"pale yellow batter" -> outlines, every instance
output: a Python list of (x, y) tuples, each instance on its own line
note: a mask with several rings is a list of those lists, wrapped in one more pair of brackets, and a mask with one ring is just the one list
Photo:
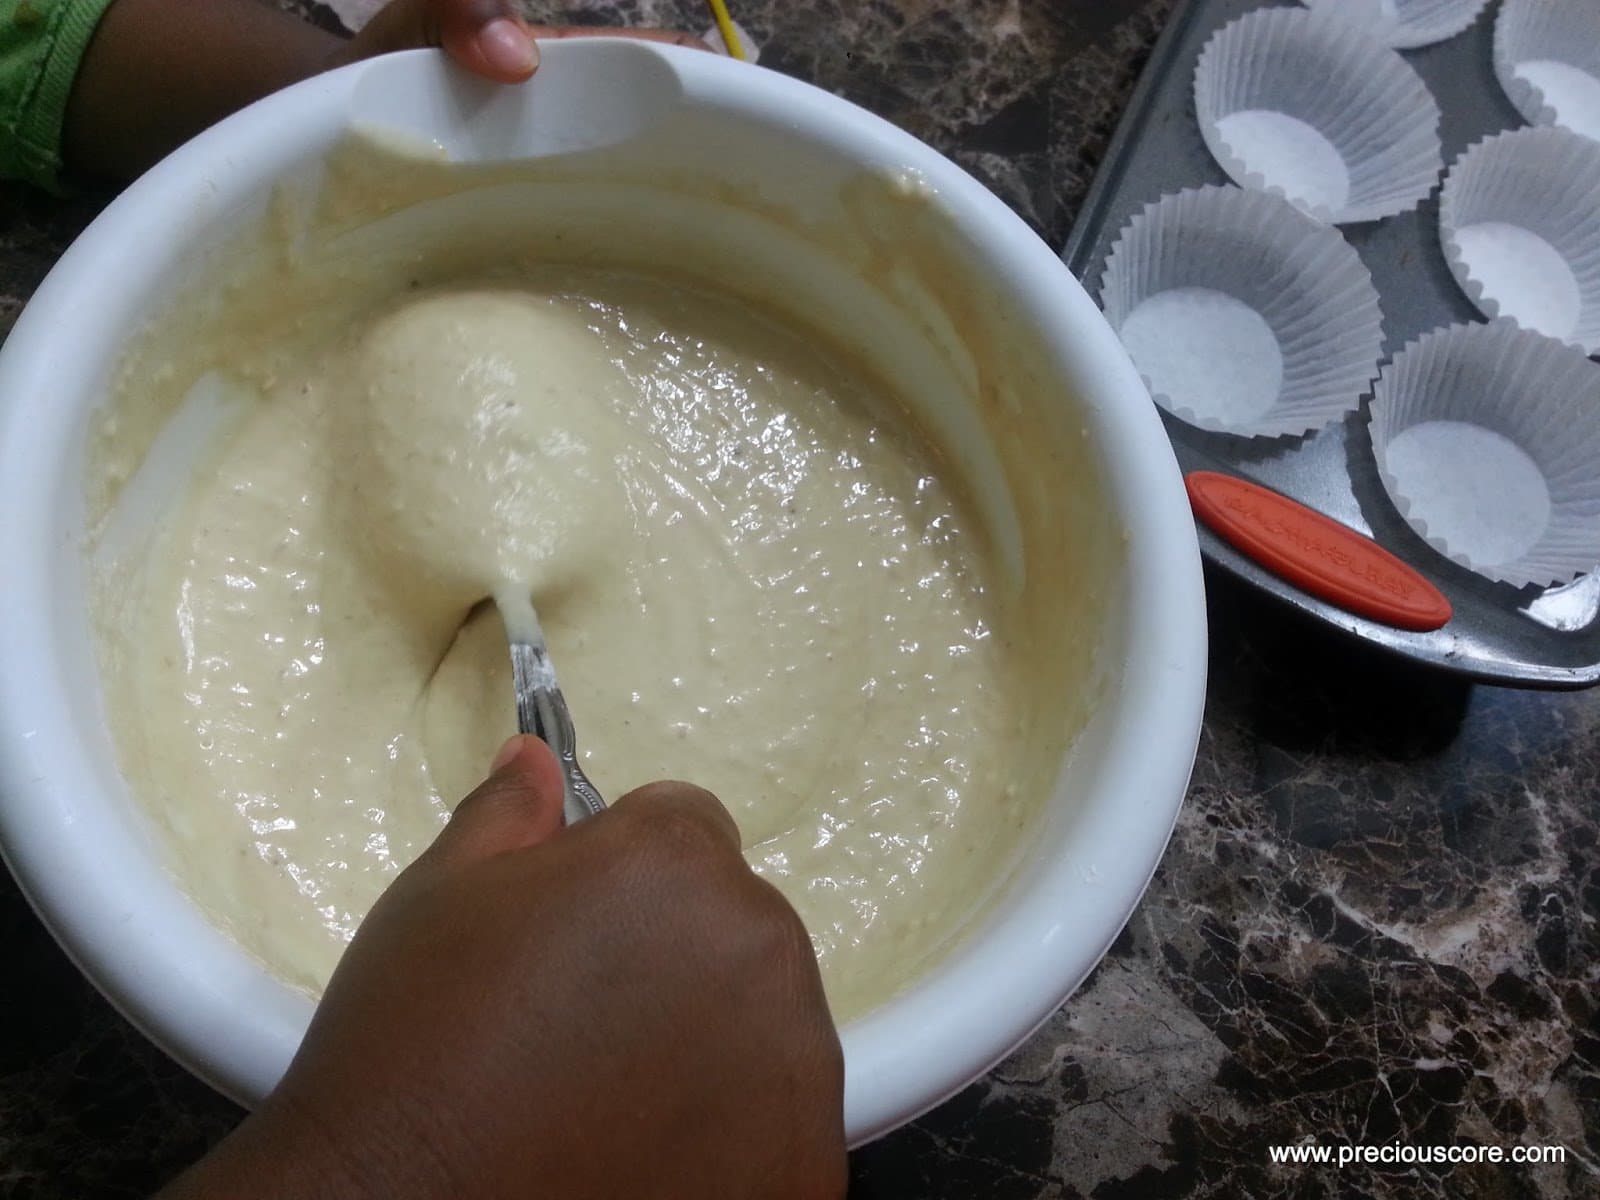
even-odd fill
[(738, 820), (749, 860), (795, 904), (812, 935), (836, 1014), (847, 1018), (886, 998), (947, 945), (1014, 855), (1023, 818), (1015, 781), (1040, 667), (1017, 642), (984, 537), (883, 384), (827, 344), (798, 336), (750, 303), (615, 269), (544, 268), (496, 281), (423, 286), (353, 316), (333, 338), (307, 330), (304, 350), (233, 364), (257, 394), (163, 524), (127, 612), (119, 593), (105, 651), (108, 707), (131, 783), (169, 832), (184, 884), (246, 946), (287, 979), (317, 988), (382, 887), (432, 838), (515, 724), (503, 631), (487, 596), (510, 580), (535, 600), (576, 722), (586, 771), (608, 798), (660, 776), (691, 779), (717, 792)]

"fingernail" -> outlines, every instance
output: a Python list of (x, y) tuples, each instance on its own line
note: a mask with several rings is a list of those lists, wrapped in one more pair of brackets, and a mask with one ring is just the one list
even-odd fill
[(476, 38), (478, 47), (486, 63), (496, 71), (511, 75), (523, 75), (532, 71), (537, 64), (537, 52), (533, 40), (518, 23), (509, 18), (501, 17), (491, 21), (479, 31)]
[(513, 736), (507, 740), (497, 753), (492, 761), (490, 774), (496, 773), (506, 766), (516, 758), (522, 747), (525, 735), (519, 734)]

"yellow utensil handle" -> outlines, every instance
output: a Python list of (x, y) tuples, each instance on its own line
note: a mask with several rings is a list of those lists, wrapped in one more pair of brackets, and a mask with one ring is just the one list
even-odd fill
[(707, 0), (717, 27), (730, 56), (736, 59), (745, 60), (746, 56), (742, 43), (724, 0)]

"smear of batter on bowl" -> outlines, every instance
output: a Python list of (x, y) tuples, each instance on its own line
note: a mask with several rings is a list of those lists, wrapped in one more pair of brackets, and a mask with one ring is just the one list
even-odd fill
[[(882, 1002), (948, 948), (1011, 865), (1076, 725), (1071, 653), (1087, 602), (1013, 595), (953, 472), (872, 369), (754, 302), (648, 271), (549, 263), (426, 281), (367, 295), (355, 281), (323, 292), (315, 315), (230, 330), (217, 359), (250, 399), (171, 504), (136, 573), (102, 579), (97, 601), (108, 711), (130, 785), (163, 826), (182, 883), (243, 945), (287, 981), (318, 989), (379, 892), (434, 836), (515, 725), (507, 649), (490, 594), (510, 584), (533, 596), (578, 725), (585, 772), (611, 798), (657, 777), (693, 779), (719, 795), (738, 821), (748, 859), (793, 902), (810, 931), (836, 1015), (844, 1019)], [(119, 411), (137, 425), (147, 379), (111, 407), (104, 471), (115, 479), (135, 471), (144, 443), (117, 444)], [(1043, 480), (1060, 464), (1047, 455), (1032, 488), (1031, 542), (1062, 543), (1071, 523)], [(1036, 567), (1043, 588), (1060, 587), (1046, 555)]]

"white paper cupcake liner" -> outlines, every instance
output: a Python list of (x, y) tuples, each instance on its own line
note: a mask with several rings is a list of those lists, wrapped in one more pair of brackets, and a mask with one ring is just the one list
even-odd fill
[(1483, 576), (1518, 586), (1563, 583), (1600, 564), (1600, 368), (1575, 349), (1502, 320), (1486, 325), (1459, 325), (1429, 333), (1406, 346), (1382, 372), (1371, 406), (1371, 439), (1382, 484), (1407, 522), (1438, 551)]
[(1220, 166), (1240, 185), (1281, 195), (1320, 220), (1341, 224), (1382, 219), (1411, 209), (1431, 192), (1442, 168), (1438, 106), (1417, 73), (1394, 51), (1346, 20), (1296, 8), (1265, 8), (1239, 18), (1213, 35), (1201, 54), (1195, 80), (1195, 106), (1201, 133)]
[(1530, 124), (1555, 125), (1600, 141), (1600, 4), (1592, 0), (1504, 0), (1494, 29), (1493, 60), (1495, 73), (1506, 95)]
[(1488, 0), (1300, 0), (1307, 8), (1351, 22), (1395, 49), (1412, 49), (1443, 41), (1464, 31), (1485, 8)]
[(1525, 128), (1491, 137), (1471, 148), (1449, 169), (1441, 196), (1439, 221), (1441, 246), (1456, 281), (1487, 317), (1506, 317), (1523, 326), (1580, 347), (1588, 353), (1600, 352), (1600, 144), (1558, 128)]
[(1355, 408), (1377, 373), (1382, 338), (1379, 296), (1357, 252), (1334, 230), (1314, 220), (1276, 196), (1213, 185), (1170, 195), (1146, 207), (1129, 222), (1108, 256), (1102, 280), (1101, 304), (1160, 406), (1201, 429), (1251, 436), (1284, 436), (1310, 433)]

